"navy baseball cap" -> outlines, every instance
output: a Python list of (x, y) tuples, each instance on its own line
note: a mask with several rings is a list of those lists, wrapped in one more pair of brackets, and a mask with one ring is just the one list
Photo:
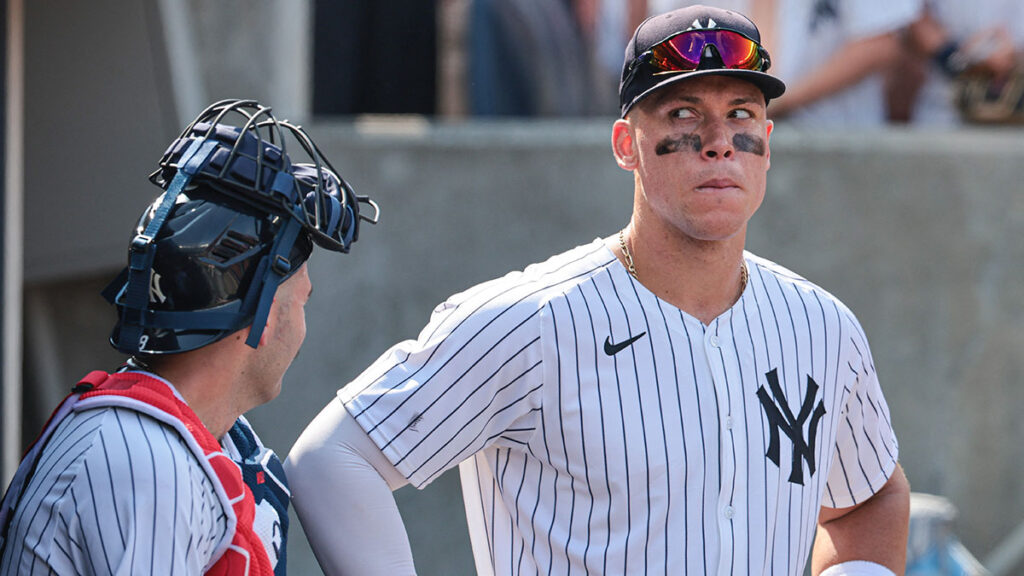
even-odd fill
[(627, 46), (619, 89), (621, 113), (624, 118), (632, 106), (658, 89), (682, 80), (711, 75), (733, 76), (754, 83), (764, 94), (766, 101), (781, 96), (785, 90), (785, 84), (779, 79), (766, 73), (770, 66), (770, 56), (760, 43), (760, 34), (755, 24), (747, 17), (736, 12), (700, 5), (693, 5), (649, 18), (640, 24)]

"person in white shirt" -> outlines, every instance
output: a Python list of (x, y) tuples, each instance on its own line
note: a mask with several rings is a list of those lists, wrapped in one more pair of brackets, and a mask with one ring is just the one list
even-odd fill
[[(886, 124), (885, 77), (902, 52), (901, 34), (922, 12), (921, 0), (713, 0), (712, 5), (750, 15), (759, 25), (767, 39), (766, 47), (772, 55), (775, 74), (787, 84), (786, 94), (771, 103), (768, 114), (774, 119), (784, 119), (800, 126), (819, 128), (850, 127), (876, 127)], [(691, 4), (685, 0), (649, 0), (652, 14)]]
[(901, 84), (899, 88), (912, 91), (906, 113), (908, 121), (917, 126), (946, 127), (961, 126), (965, 120), (963, 106), (958, 104), (957, 82), (972, 78), (987, 89), (982, 100), (995, 101), (1005, 94), (1014, 100), (1003, 103), (1007, 116), (1014, 113), (1018, 119), (1024, 118), (1024, 99), (1020, 95), (1024, 72), (1024, 6), (1013, 0), (989, 0), (967, 3), (945, 0), (927, 0), (925, 10), (909, 28), (906, 39), (912, 60), (906, 63), (909, 67), (897, 71), (896, 80), (917, 79), (921, 74), (914, 74), (918, 67), (924, 72), (920, 86)]

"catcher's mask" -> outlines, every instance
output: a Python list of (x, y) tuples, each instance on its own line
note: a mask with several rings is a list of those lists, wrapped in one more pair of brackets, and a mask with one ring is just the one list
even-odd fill
[[(104, 290), (104, 296), (118, 308), (118, 321), (110, 337), (112, 346), (129, 354), (160, 355), (188, 351), (207, 345), (249, 325), (248, 345), (257, 348), (277, 287), (300, 267), (310, 255), (314, 243), (330, 250), (346, 253), (357, 239), (360, 220), (376, 224), (380, 210), (369, 197), (359, 195), (341, 178), (302, 128), (274, 117), (270, 108), (251, 100), (223, 100), (206, 108), (167, 149), (150, 180), (165, 190), (142, 214), (130, 243), (127, 268)], [(359, 211), (364, 205), (374, 209), (371, 217)], [(298, 153), (305, 162), (292, 163)]]

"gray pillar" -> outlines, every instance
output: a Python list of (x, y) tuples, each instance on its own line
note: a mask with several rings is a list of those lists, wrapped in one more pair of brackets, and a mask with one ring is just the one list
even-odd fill
[[(0, 185), (0, 190), (4, 190), (0, 197), (0, 255), (0, 286), (5, 286), (6, 272), (5, 274), (6, 259), (4, 255), (6, 245), (5, 234), (8, 227), (5, 220), (7, 215), (6, 204), (7, 193), (6, 186)], [(5, 78), (8, 67), (6, 59), (7, 55), (6, 44), (7, 36), (5, 27), (0, 33), (0, 63), (2, 63), (2, 73), (0, 73), (0, 94), (6, 94), (6, 83)], [(6, 484), (8, 473), (6, 466), (6, 440), (9, 434), (5, 428), (0, 426), (0, 483)], [(8, 416), (6, 394), (8, 384), (4, 378), (0, 383), (0, 412), (4, 417), (2, 421), (6, 422)], [(5, 328), (0, 337), (0, 366), (6, 365), (6, 358), (5, 352), (7, 336)], [(4, 134), (6, 140), (6, 111), (0, 107), (0, 133)], [(7, 4), (0, 4), (0, 13), (3, 17), (0, 21), (7, 23)], [(0, 326), (6, 327), (6, 315), (3, 306), (0, 306)], [(4, 158), (0, 154), (0, 183), (4, 182)]]
[(22, 144), (23, 60), (22, 39), (23, 25), (22, 0), (9, 0), (2, 5), (4, 27), (0, 37), (0, 59), (3, 63), (3, 73), (0, 77), (1, 93), (6, 95), (4, 104), (0, 109), (0, 123), (4, 136), (4, 153), (0, 155), (0, 182), (3, 188), (0, 219), (0, 288), (3, 293), (3, 305), (0, 311), (0, 381), (2, 393), (0, 397), (0, 483), (5, 486), (14, 473), (21, 453), (21, 358), (22, 232)]

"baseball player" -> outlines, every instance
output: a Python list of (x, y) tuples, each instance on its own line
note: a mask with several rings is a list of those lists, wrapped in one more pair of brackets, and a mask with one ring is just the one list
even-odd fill
[(832, 295), (796, 274), (744, 250), (746, 225), (764, 198), (770, 155), (766, 101), (783, 94), (784, 83), (765, 72), (771, 63), (753, 23), (740, 14), (696, 5), (652, 18), (639, 25), (627, 48), (620, 87), (622, 118), (613, 123), (612, 144), (617, 163), (635, 175), (633, 219), (618, 232), (453, 296), (437, 308), (417, 339), (398, 343), (337, 395), (300, 436), (286, 461), (296, 509), (326, 574), (412, 574), (412, 558), (390, 490), (408, 482), (420, 488), (459, 464), (463, 493), (478, 574), (539, 574), (802, 574), (813, 547), (813, 574), (882, 576), (903, 571), (910, 491), (897, 461), (897, 444), (864, 333), (851, 311)]
[[(280, 461), (260, 440), (241, 414), (275, 397), (305, 335), (304, 307), (312, 291), (306, 263), (314, 244), (345, 253), (357, 237), (360, 220), (376, 222), (376, 205), (366, 197), (356, 196), (301, 128), (275, 118), (269, 108), (252, 101), (227, 100), (210, 106), (173, 142), (150, 179), (165, 190), (142, 214), (130, 243), (128, 266), (104, 293), (119, 310), (110, 344), (132, 356), (118, 372), (89, 372), (60, 405), (21, 464), (0, 508), (0, 575), (196, 574), (279, 576), (285, 575), (289, 490)], [(372, 216), (360, 213), (361, 204), (375, 208)]]

